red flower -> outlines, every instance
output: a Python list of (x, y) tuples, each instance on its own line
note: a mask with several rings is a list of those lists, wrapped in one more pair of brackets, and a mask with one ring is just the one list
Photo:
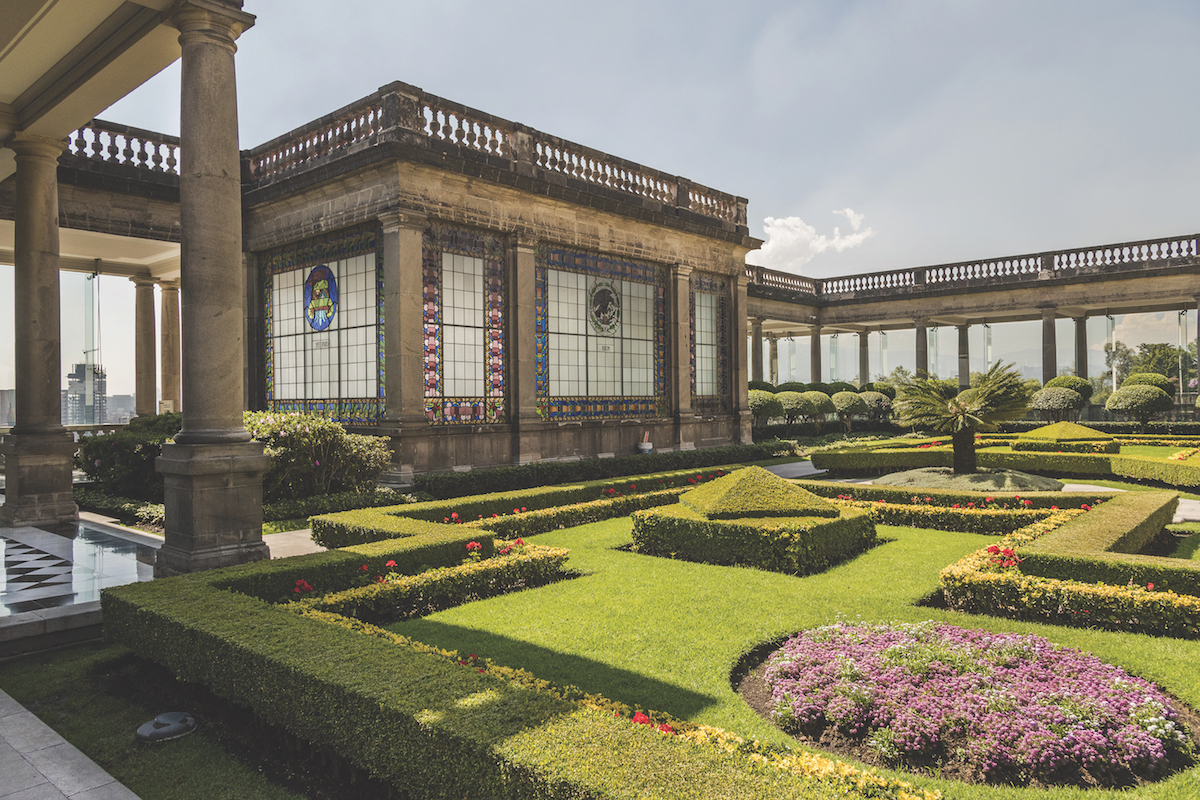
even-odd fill
[(469, 551), (477, 551), (481, 549), (481, 544), (476, 541), (472, 541), (467, 543), (466, 548)]
[(672, 734), (674, 733), (673, 729), (669, 724), (663, 723), (658, 726), (658, 730), (663, 733)]
[(457, 512), (452, 512), (450, 516), (451, 519), (456, 520), (459, 518)]
[(1051, 510), (1059, 510), (1059, 508), (1057, 505), (1053, 505), (1049, 508), (1051, 508)]
[(1152, 592), (1154, 588), (1154, 584), (1155, 583), (1151, 582), (1147, 584), (1147, 590)]
[[(518, 508), (514, 508), (513, 511), (514, 515), (515, 514), (521, 513), (520, 512)], [(495, 516), (494, 514), (493, 516)]]
[(960, 508), (960, 504), (956, 503), (952, 505), (951, 508), (955, 509), (959, 509)]
[(504, 547), (504, 548), (500, 550), (500, 554), (503, 555), (507, 555), (511, 550), (511, 546), (507, 547)]
[(925, 502), (927, 503), (931, 503), (933, 502), (933, 498), (931, 497), (925, 497)]
[(519, 538), (513, 543), (517, 546), (523, 546), (524, 544), (523, 539)]
[(629, 488), (630, 491), (634, 491), (637, 488), (635, 484), (630, 484), (628, 488)]
[(996, 555), (1000, 554), (1001, 550), (997, 545), (992, 545), (987, 548), (987, 551), (989, 554)]
[(994, 502), (994, 498), (992, 497), (986, 497), (984, 502), (989, 503)]
[(649, 724), (651, 719), (643, 713), (639, 711), (632, 716), (632, 722), (636, 724)]
[(360, 566), (359, 571), (366, 572), (368, 571), (368, 565), (364, 564)]
[(1089, 511), (1091, 510), (1091, 506), (1085, 503), (1086, 504), (1081, 504), (1080, 508), (1085, 511)]
[(527, 508), (525, 507), (521, 507), (521, 512), (526, 512), (527, 510)]

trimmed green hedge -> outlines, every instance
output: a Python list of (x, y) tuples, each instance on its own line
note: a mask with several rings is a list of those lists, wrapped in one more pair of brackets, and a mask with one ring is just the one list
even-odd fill
[(710, 520), (685, 505), (677, 504), (633, 513), (633, 537), (635, 549), (640, 553), (720, 565), (752, 567), (765, 570), (801, 575), (819, 572), (868, 548), (875, 541), (875, 529), (869, 512), (843, 508), (840, 517), (784, 517), (732, 520)]
[[(1093, 505), (1115, 495), (1111, 490), (1104, 490), (1089, 492), (1028, 492), (1019, 494), (1010, 492), (972, 492), (957, 490), (920, 488), (798, 479), (792, 479), (794, 483), (815, 494), (828, 498), (849, 498), (863, 501), (902, 504), (918, 501), (925, 506), (952, 507), (957, 504), (965, 509), (970, 503), (979, 508), (1018, 508), (1047, 510), (1052, 507), (1077, 508), (1082, 504)], [(990, 496), (992, 503), (985, 502)]]
[(1016, 451), (1081, 453), (1096, 453), (1111, 454), (1120, 452), (1120, 443), (1113, 439), (1089, 441), (1061, 441), (1024, 438), (1019, 438), (1011, 443), (1011, 450)]
[(707, 518), (731, 520), (746, 518), (781, 517), (839, 517), (838, 509), (814, 494), (760, 467), (750, 466), (724, 477), (689, 490), (680, 497), (680, 502)]
[(523, 466), (503, 467), (459, 472), (431, 473), (414, 476), (414, 487), (440, 499), (524, 490), (536, 487), (643, 475), (650, 471), (671, 471), (704, 470), (720, 465), (767, 459), (779, 455), (793, 455), (794, 442), (783, 440), (771, 440), (748, 445), (736, 445), (684, 451), (667, 451), (644, 455), (621, 456), (613, 458), (592, 458), (575, 461), (537, 462)]

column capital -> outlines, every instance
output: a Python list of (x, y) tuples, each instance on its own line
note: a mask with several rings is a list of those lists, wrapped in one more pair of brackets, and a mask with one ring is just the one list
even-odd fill
[(66, 148), (68, 143), (64, 140), (60, 140), (29, 133), (22, 131), (17, 131), (12, 134), (4, 144), (4, 146), (14, 151), (18, 158), (25, 157), (43, 158), (56, 161)]
[(524, 233), (514, 233), (511, 236), (512, 244), (515, 249), (520, 251), (531, 252), (535, 251), (540, 241), (537, 237)]
[(410, 229), (424, 230), (428, 223), (427, 215), (392, 209), (378, 215), (378, 219), (382, 227), (384, 233), (391, 233), (405, 228)]
[(150, 276), (131, 276), (127, 278), (139, 288), (149, 287), (151, 288), (160, 282)]
[(162, 280), (160, 279), (155, 281), (163, 291), (178, 291), (180, 287), (180, 279), (178, 278), (168, 280)]
[(690, 265), (678, 264), (673, 264), (670, 269), (673, 277), (678, 278), (689, 278), (694, 271), (694, 267)]
[(236, 52), (235, 40), (255, 23), (255, 16), (218, 0), (181, 0), (180, 4), (169, 23), (180, 32), (180, 42), (187, 40), (204, 41), (226, 47)]

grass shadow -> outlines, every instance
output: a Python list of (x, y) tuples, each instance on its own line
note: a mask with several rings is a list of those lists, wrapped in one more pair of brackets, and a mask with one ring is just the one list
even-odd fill
[(523, 641), (475, 629), (444, 623), (428, 618), (422, 618), (386, 626), (391, 630), (422, 642), (458, 652), (462, 657), (473, 654), (499, 665), (527, 670), (538, 677), (558, 685), (574, 685), (586, 692), (599, 694), (637, 709), (663, 711), (682, 718), (689, 718), (717, 702), (716, 698), (634, 672), (575, 655), (565, 654)]

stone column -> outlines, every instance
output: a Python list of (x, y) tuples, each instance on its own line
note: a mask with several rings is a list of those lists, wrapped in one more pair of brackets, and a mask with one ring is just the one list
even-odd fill
[(423, 277), (422, 266), (423, 232), (428, 220), (421, 215), (393, 212), (379, 217), (382, 225), (384, 331), (384, 408), (379, 431), (392, 437), (392, 478), (401, 483), (410, 483), (415, 470), (428, 464), (428, 448), (425, 440), (429, 425), (425, 414), (424, 384)]
[(172, 410), (179, 413), (182, 409), (180, 387), (180, 348), (179, 313), (179, 280), (160, 282), (160, 349), (160, 376), (162, 401), (170, 402)]
[(513, 463), (519, 465), (540, 461), (545, 425), (537, 411), (536, 374), (537, 333), (536, 326), (536, 239), (518, 235), (515, 241), (510, 275), (508, 304), (509, 322), (506, 332), (506, 349), (509, 360), (509, 384), (507, 389), (510, 405), (510, 416), (515, 432)]
[(740, 443), (748, 444), (752, 442), (752, 416), (748, 404), (748, 371), (745, 363), (746, 355), (745, 343), (747, 338), (747, 292), (750, 279), (743, 268), (732, 278), (730, 317), (733, 329), (730, 339), (730, 371), (732, 383), (730, 390), (734, 401), (732, 410)]
[(810, 383), (821, 382), (821, 326), (818, 324), (810, 324)]
[(675, 450), (695, 450), (695, 415), (692, 403), (691, 342), (690, 277), (694, 268), (686, 265), (673, 265), (671, 274), (669, 320), (670, 392), (674, 406)]
[(957, 326), (958, 338), (958, 380), (959, 390), (962, 391), (969, 388), (970, 373), (969, 338), (969, 325), (965, 324)]
[(130, 278), (135, 286), (135, 413), (137, 417), (153, 415), (157, 413), (155, 325), (154, 310), (154, 281), (149, 278)]
[(859, 331), (858, 334), (858, 380), (860, 388), (869, 381), (869, 345), (868, 343), (869, 331)]
[(755, 318), (752, 322), (751, 341), (751, 380), (760, 381), (764, 380), (763, 361), (763, 336), (762, 332), (763, 318)]
[(774, 385), (778, 385), (779, 381), (778, 360), (778, 338), (775, 334), (768, 337), (769, 351), (768, 359), (769, 361), (769, 366), (770, 382)]
[(243, 293), (240, 177), (235, 84), (235, 40), (255, 18), (231, 7), (185, 0), (171, 22), (180, 32), (182, 54), (180, 172), (181, 255), (181, 344), (183, 424), (173, 443), (165, 445), (156, 466), (165, 478), (165, 543), (158, 553), (155, 575), (165, 576), (266, 558), (270, 555), (262, 539), (262, 475), (270, 463), (259, 442), (252, 442), (243, 425), (244, 337), (245, 300)]
[(917, 377), (928, 377), (929, 373), (928, 356), (928, 331), (927, 327), (928, 319), (918, 317), (915, 321), (915, 366), (914, 371)]
[(61, 366), (57, 160), (65, 146), (63, 142), (18, 132), (5, 145), (15, 152), (14, 286), (15, 424), (0, 449), (5, 458), (6, 498), (0, 509), (0, 525), (9, 527), (49, 524), (77, 520), (77, 508), (72, 499), (72, 459), (75, 449), (74, 440), (61, 423)]
[(1057, 376), (1057, 352), (1055, 319), (1056, 321), (1056, 308), (1052, 306), (1041, 306), (1042, 320), (1042, 380), (1043, 384)]
[(1074, 317), (1075, 361), (1075, 375), (1082, 378), (1088, 378), (1088, 346), (1087, 341), (1086, 316)]

